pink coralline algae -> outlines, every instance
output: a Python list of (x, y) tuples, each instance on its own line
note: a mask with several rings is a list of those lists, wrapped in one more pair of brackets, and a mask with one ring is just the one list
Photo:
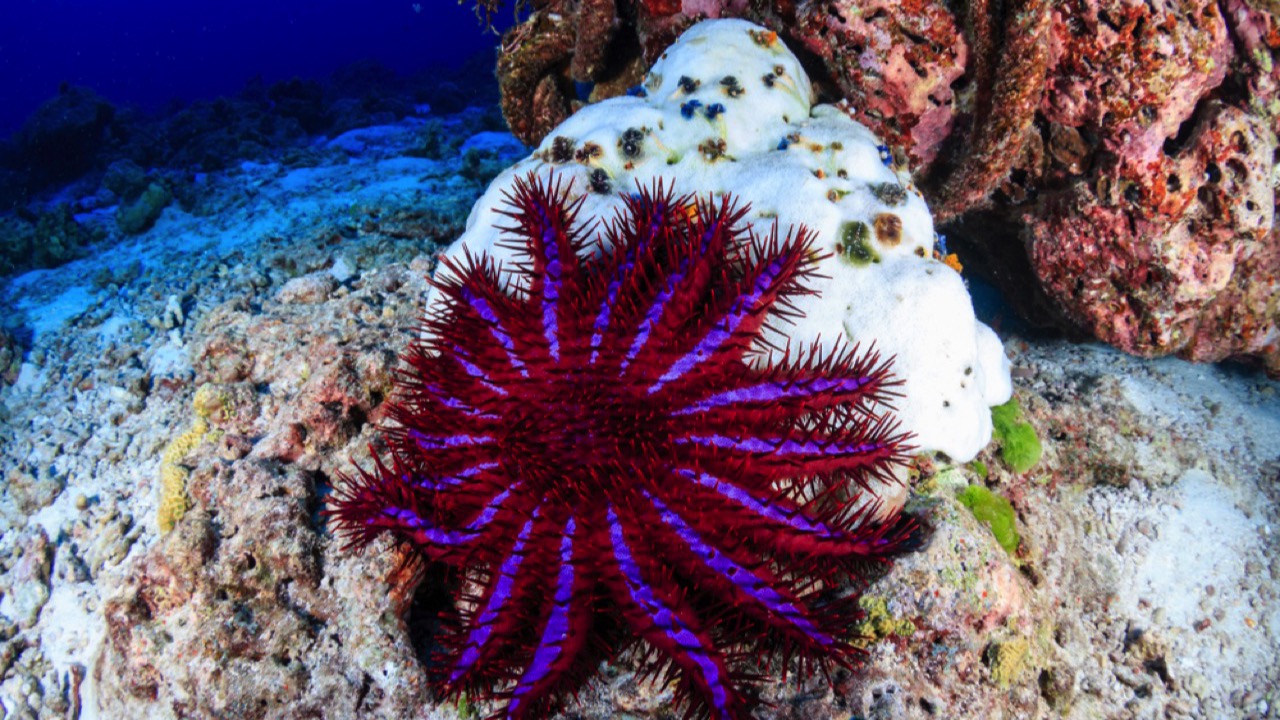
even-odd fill
[[(1274, 31), (1253, 26), (1255, 65), (1240, 62), (1231, 41), (1232, 29), (1216, 3), (1205, 0), (1152, 5), (1077, 0), (1058, 11), (1053, 28), (1055, 59), (1041, 113), (1049, 134), (1038, 157), (1028, 163), (1025, 188), (1007, 185), (1009, 206), (1025, 196), (1021, 234), (1040, 285), (1071, 322), (1121, 349), (1141, 355), (1179, 354), (1190, 359), (1213, 361), (1235, 356), (1258, 357), (1270, 373), (1280, 373), (1280, 237), (1275, 230), (1275, 110), (1247, 91), (1275, 81), (1261, 70), (1280, 45)], [(1258, 18), (1237, 11), (1236, 22)]]
[(1268, 371), (1280, 373), (1280, 335), (1277, 331), (1277, 281), (1280, 276), (1280, 239), (1274, 229), (1274, 195), (1271, 172), (1276, 145), (1267, 127), (1240, 109), (1216, 103), (1210, 105), (1184, 148), (1171, 157), (1157, 150), (1150, 162), (1140, 164), (1121, 154), (1105, 161), (1098, 168), (1094, 185), (1080, 183), (1041, 198), (1042, 212), (1028, 223), (1027, 236), (1032, 265), (1046, 290), (1071, 319), (1108, 343), (1137, 354), (1155, 355), (1174, 350), (1193, 360), (1216, 360), (1243, 353), (1264, 357)]
[(853, 118), (873, 128), (890, 145), (905, 149), (914, 165), (928, 165), (936, 157), (941, 141), (950, 134), (955, 117), (953, 84), (961, 77), (970, 53), (953, 15), (942, 5), (924, 0), (874, 0), (870, 2), (806, 3), (797, 8), (795, 22), (788, 28), (799, 46), (820, 58), (826, 71), (821, 77), (829, 81), (847, 102)]
[(384, 533), (458, 579), (455, 606), (444, 615), (434, 673), (442, 693), (500, 701), (502, 718), (547, 717), (595, 674), (600, 664), (635, 646), (647, 659), (643, 673), (664, 676), (689, 715), (748, 719), (761, 676), (800, 668), (802, 674), (853, 665), (861, 653), (847, 638), (867, 572), (915, 542), (916, 525), (904, 514), (873, 520), (879, 505), (870, 488), (888, 480), (907, 450), (891, 416), (872, 409), (892, 393), (887, 363), (850, 348), (792, 353), (782, 365), (758, 368), (749, 361), (765, 324), (785, 317), (814, 269), (814, 256), (807, 232), (758, 237), (741, 223), (745, 212), (726, 200), (679, 198), (657, 187), (629, 199), (626, 211), (605, 228), (611, 249), (594, 261), (583, 258), (587, 238), (560, 186), (532, 178), (518, 181), (509, 198), (510, 242), (524, 254), (506, 277), (486, 258), (469, 258), (437, 280), (443, 306), (426, 319), (427, 339), (411, 344), (389, 413), (398, 424), (383, 431), (390, 454), (337, 493), (327, 512), (350, 542), (363, 546)]
[(955, 5), (938, 0), (753, 3), (742, 0), (540, 0), (531, 19), (506, 35), (499, 66), (505, 114), (517, 136), (532, 144), (584, 102), (623, 93), (685, 28), (704, 17), (742, 17), (769, 27), (798, 54), (821, 95), (843, 98), (845, 111), (883, 137), (896, 157), (910, 163), (939, 221), (975, 271), (987, 274), (1011, 293), (1032, 322), (1087, 333), (1132, 353), (1214, 361), (1233, 357), (1257, 359), (1272, 374), (1280, 373), (1280, 271), (1273, 168), (1280, 113), (1280, 35), (1274, 5), (1261, 0), (1064, 0), (1014, 0), (1001, 9), (988, 0)]

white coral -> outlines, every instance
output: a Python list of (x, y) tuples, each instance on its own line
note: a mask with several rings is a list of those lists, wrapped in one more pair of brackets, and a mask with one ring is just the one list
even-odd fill
[(929, 209), (904, 170), (895, 166), (875, 135), (832, 105), (811, 106), (811, 85), (797, 59), (771, 32), (743, 20), (712, 20), (693, 26), (657, 61), (643, 85), (645, 96), (610, 99), (581, 109), (552, 132), (532, 155), (498, 176), (472, 210), (464, 236), (446, 253), (459, 260), (464, 250), (510, 260), (511, 251), (497, 245), (503, 194), (517, 177), (534, 172), (573, 180), (573, 195), (585, 197), (581, 220), (608, 219), (622, 206), (621, 195), (661, 178), (681, 192), (730, 193), (752, 206), (752, 221), (789, 227), (802, 224), (817, 232), (817, 247), (831, 254), (820, 266), (819, 295), (797, 303), (806, 315), (772, 342), (800, 346), (820, 338), (828, 342), (842, 336), (895, 357), (894, 372), (904, 379), (896, 414), (922, 451), (941, 451), (961, 462), (973, 458), (991, 438), (989, 407), (1005, 402), (1012, 393), (1008, 362), (996, 334), (976, 319), (964, 283), (956, 272), (933, 256), (935, 236)]

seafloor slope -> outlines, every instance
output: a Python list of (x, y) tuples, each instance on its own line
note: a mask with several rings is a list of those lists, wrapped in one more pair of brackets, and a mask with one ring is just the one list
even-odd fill
[[(0, 387), (0, 717), (475, 717), (486, 709), (433, 703), (420, 662), (430, 624), (434, 578), (413, 578), (381, 545), (363, 555), (343, 552), (317, 516), (325, 495), (353, 456), (365, 460), (394, 359), (411, 333), (439, 245), (454, 238), (485, 179), (524, 151), (508, 135), (484, 133), (474, 111), (431, 124), (418, 121), (354, 131), (277, 162), (244, 165), (203, 179), (207, 215), (191, 216), (171, 206), (151, 230), (71, 264), (3, 280), (0, 301), (13, 325), (30, 334), (29, 353), (16, 382)], [(1003, 336), (1015, 369), (1015, 395), (1045, 450), (1028, 472), (1013, 473), (994, 446), (968, 466), (918, 462), (914, 505), (933, 512), (934, 539), (867, 591), (868, 621), (851, 631), (870, 636), (867, 668), (836, 678), (834, 691), (817, 679), (773, 683), (761, 718), (1277, 717), (1280, 633), (1280, 384), (1245, 369), (1134, 359), (1100, 347)], [(633, 658), (621, 658), (573, 708), (574, 717), (670, 717), (664, 690), (638, 682)], [(1013, 502), (1021, 544), (1010, 554), (956, 496), (969, 484), (984, 484)], [(160, 505), (177, 521), (172, 532), (161, 532)], [(414, 152), (442, 140), (450, 152)]]

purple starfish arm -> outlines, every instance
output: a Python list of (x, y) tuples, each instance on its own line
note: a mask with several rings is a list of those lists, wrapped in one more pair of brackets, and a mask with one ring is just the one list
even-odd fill
[(516, 717), (522, 703), (538, 684), (550, 675), (554, 663), (562, 657), (563, 646), (569, 635), (571, 604), (573, 597), (574, 574), (573, 559), (573, 538), (576, 521), (571, 517), (568, 521), (561, 541), (559, 555), (560, 564), (551, 611), (530, 665), (512, 692), (512, 699), (508, 707), (508, 717)]
[(663, 523), (670, 527), (709, 568), (739, 588), (742, 592), (767, 609), (769, 613), (784, 619), (818, 645), (828, 646), (834, 642), (830, 636), (818, 630), (795, 604), (785, 598), (754, 573), (731, 560), (726, 554), (704, 542), (697, 532), (677, 513), (646, 491), (641, 492), (658, 511)]
[(517, 574), (525, 556), (527, 542), (537, 515), (536, 510), (534, 516), (524, 524), (510, 552), (500, 568), (497, 583), (489, 597), (484, 610), (472, 628), (467, 639), (463, 653), (455, 665), (449, 680), (455, 683), (467, 673), (480, 657), (492, 634), (494, 624), (510, 598), (517, 581)]
[(729, 712), (730, 692), (725, 682), (725, 668), (708, 650), (699, 639), (696, 633), (685, 624), (677, 614), (657, 597), (652, 587), (645, 582), (625, 540), (622, 527), (615, 510), (611, 505), (608, 510), (609, 534), (614, 556), (619, 564), (631, 601), (645, 612), (651, 625), (685, 653), (685, 658), (674, 658), (678, 661), (688, 659), (698, 668), (702, 682), (711, 690), (713, 707), (720, 718), (733, 718)]

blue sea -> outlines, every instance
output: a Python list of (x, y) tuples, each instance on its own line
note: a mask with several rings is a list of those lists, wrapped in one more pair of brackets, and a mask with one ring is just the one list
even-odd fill
[[(494, 118), (487, 129), (499, 129), (495, 68), (497, 38), (518, 19), (514, 9), (483, 17), (471, 3), (304, 4), (233, 2), (194, 8), (185, 4), (42, 2), (16, 1), (0, 10), (0, 219), (5, 241), (0, 244), (0, 274), (60, 266), (121, 235), (134, 236), (150, 228), (173, 199), (190, 211), (197, 192), (185, 192), (213, 172), (243, 162), (263, 162), (288, 148), (300, 149), (357, 128), (384, 126), (409, 118), (445, 118), (469, 108), (485, 108)], [(94, 224), (88, 217), (112, 207), (125, 210), (140, 200), (139, 213), (121, 223)]]
[[(435, 2), (253, 2), (245, 0), (200, 4), (118, 0), (105, 2), (10, 0), (0, 10), (0, 137), (10, 136), (42, 104), (68, 85), (90, 88), (114, 105), (154, 113), (196, 101), (236, 95), (251, 82), (270, 84), (296, 78), (323, 81), (342, 68), (357, 63), (374, 63), (403, 77), (457, 67), (477, 53), (493, 52), (498, 36), (477, 19), (472, 5), (442, 0)], [(493, 16), (498, 31), (511, 25), (513, 14), (508, 10)]]

